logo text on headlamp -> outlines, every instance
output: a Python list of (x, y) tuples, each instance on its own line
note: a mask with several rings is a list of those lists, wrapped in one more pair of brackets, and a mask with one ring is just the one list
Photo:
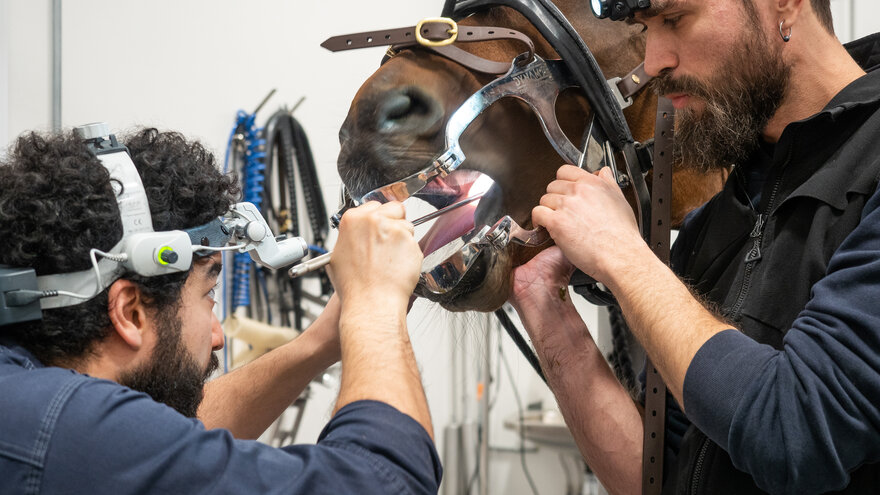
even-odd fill
[(625, 19), (633, 16), (636, 11), (645, 9), (650, 7), (650, 0), (591, 0), (590, 3), (593, 14), (599, 18), (609, 18), (616, 21)]

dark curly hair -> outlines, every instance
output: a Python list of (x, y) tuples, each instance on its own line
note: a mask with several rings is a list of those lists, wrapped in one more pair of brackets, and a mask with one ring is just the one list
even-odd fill
[[(71, 132), (45, 135), (28, 133), (17, 139), (4, 163), (0, 164), (0, 228), (5, 242), (0, 252), (0, 264), (22, 267), (33, 267), (38, 275), (73, 272), (91, 268), (89, 249), (109, 250), (120, 240), (122, 233), (121, 221), (109, 174), (98, 159)], [(188, 141), (178, 132), (161, 132), (151, 128), (140, 130), (123, 139), (140, 174), (149, 200), (154, 230), (159, 231), (191, 228), (207, 223), (227, 210), (240, 194), (237, 180), (218, 171), (213, 154), (198, 142)], [(22, 323), (1, 328), (0, 335), (7, 335), (34, 354), (43, 364), (71, 366), (90, 356), (96, 343), (107, 337), (111, 328), (108, 312), (108, 290), (79, 305), (44, 311), (42, 321)], [(189, 272), (184, 273), (147, 278), (128, 273), (122, 277), (137, 282), (151, 309), (176, 312), (181, 290)]]

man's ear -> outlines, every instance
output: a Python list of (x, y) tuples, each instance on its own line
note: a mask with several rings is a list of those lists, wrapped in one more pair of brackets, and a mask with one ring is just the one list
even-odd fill
[(118, 336), (134, 350), (139, 350), (143, 343), (143, 333), (146, 320), (142, 294), (135, 283), (128, 280), (121, 279), (114, 282), (110, 287), (108, 293), (108, 315)]
[(805, 4), (809, 0), (775, 0), (774, 3), (776, 17), (778, 18), (777, 25), (781, 22), (783, 23), (781, 28), (783, 32), (788, 31), (797, 21), (804, 8)]

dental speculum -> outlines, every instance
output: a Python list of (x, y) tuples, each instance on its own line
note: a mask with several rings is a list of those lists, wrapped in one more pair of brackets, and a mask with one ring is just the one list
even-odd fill
[[(445, 151), (440, 154), (425, 168), (400, 180), (373, 190), (358, 198), (352, 198), (352, 205), (357, 206), (370, 201), (386, 202), (403, 201), (417, 194), (436, 178), (444, 178), (459, 168), (466, 158), (459, 141), (463, 133), (476, 118), (491, 105), (503, 98), (511, 97), (524, 101), (535, 113), (549, 142), (562, 158), (591, 172), (599, 170), (609, 159), (601, 130), (591, 123), (587, 130), (585, 154), (572, 144), (559, 125), (555, 111), (556, 100), (562, 91), (577, 84), (562, 60), (546, 60), (536, 55), (529, 60), (522, 55), (515, 58), (506, 74), (491, 82), (469, 97), (450, 117), (445, 128)], [(423, 263), (421, 283), (433, 293), (442, 294), (454, 288), (485, 249), (503, 250), (511, 242), (526, 246), (540, 246), (551, 240), (545, 229), (525, 230), (511, 216), (503, 216), (493, 224), (476, 227), (470, 232), (427, 255)], [(340, 217), (350, 206), (345, 206), (333, 217), (332, 224), (337, 227)]]
[[(514, 60), (509, 71), (505, 75), (494, 80), (469, 97), (450, 117), (445, 128), (445, 150), (434, 158), (427, 167), (402, 179), (375, 189), (359, 197), (352, 198), (353, 205), (358, 206), (369, 201), (387, 202), (392, 201), (403, 201), (419, 192), (430, 182), (438, 177), (444, 177), (459, 168), (466, 158), (460, 144), (461, 135), (479, 115), (497, 101), (507, 97), (519, 99), (528, 104), (538, 118), (546, 137), (560, 156), (569, 163), (582, 164), (587, 170), (594, 172), (601, 168), (602, 156), (598, 160), (587, 157), (570, 141), (561, 128), (555, 113), (555, 104), (560, 92), (577, 84), (562, 60), (546, 60), (536, 55), (529, 61), (523, 61), (522, 55)], [(343, 207), (332, 219), (335, 227), (347, 207)]]

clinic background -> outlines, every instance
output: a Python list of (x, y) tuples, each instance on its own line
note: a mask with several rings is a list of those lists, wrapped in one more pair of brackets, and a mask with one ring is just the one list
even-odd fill
[[(57, 121), (63, 128), (103, 120), (116, 132), (141, 124), (179, 131), (208, 145), (222, 162), (237, 110), (252, 111), (272, 88), (278, 90), (256, 119), (259, 126), (281, 105), (291, 107), (304, 98), (294, 115), (309, 135), (328, 212), (337, 209), (340, 183), (336, 170), (337, 134), (359, 85), (376, 69), (384, 51), (380, 48), (332, 54), (318, 45), (330, 35), (412, 25), (422, 18), (439, 15), (443, 0), (327, 0), (311, 2), (289, 0), (0, 0), (0, 147), (3, 151), (23, 130), (50, 130)], [(419, 301), (408, 317), (409, 329), (431, 410), (439, 452), (444, 460), (443, 431), (449, 424), (475, 425), (480, 419), (477, 394), (488, 392), (490, 400), (488, 493), (518, 495), (531, 493), (521, 464), (519, 432), (504, 426), (505, 421), (516, 423), (520, 406), (553, 411), (556, 407), (553, 397), (507, 337), (498, 330), (494, 317), (476, 314), (450, 314), (435, 305)], [(540, 494), (565, 494), (570, 471), (577, 469), (577, 452), (546, 448), (526, 440), (525, 462)], [(843, 43), (880, 30), (880, 4), (875, 0), (831, 0), (837, 34)], [(331, 413), (336, 391), (332, 386), (315, 385), (295, 442), (314, 442)], [(610, 346), (606, 313), (581, 303), (581, 312), (606, 354)], [(61, 12), (60, 78), (53, 84), (53, 27), (53, 12)], [(494, 379), (487, 386), (479, 384), (479, 371), (487, 364)], [(473, 444), (464, 455), (473, 469)]]

